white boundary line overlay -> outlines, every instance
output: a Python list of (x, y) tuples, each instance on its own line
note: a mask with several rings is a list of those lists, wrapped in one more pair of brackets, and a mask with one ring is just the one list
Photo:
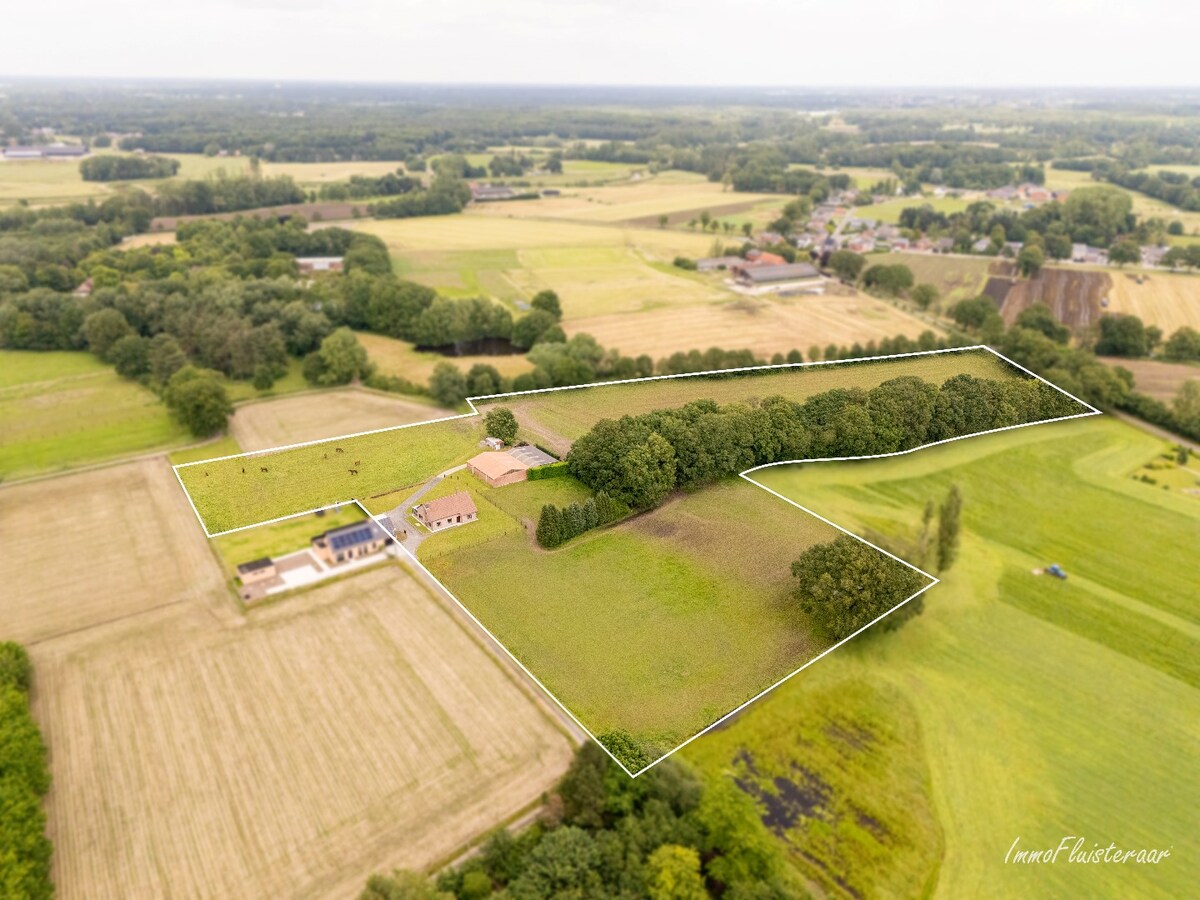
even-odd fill
[(638, 777), (729, 719), (940, 582), (938, 578), (755, 480), (751, 473), (777, 466), (824, 462), (840, 462), (897, 457), (957, 441), (1021, 428), (1101, 415), (1102, 411), (986, 345), (979, 345), (839, 360), (756, 366), (627, 379), (465, 398), (471, 412), (429, 420), (172, 465), (172, 469), (206, 537), (211, 538), (309, 515), (354, 503), (374, 522), (379, 520), (356, 498), (214, 533), (209, 531), (179, 474), (180, 469), (229, 459), (257, 457), (282, 451), (363, 436), (480, 416), (474, 401), (493, 401), (508, 397), (673, 379), (866, 362), (984, 350), (1007, 364), (1048, 385), (1086, 408), (1086, 412), (986, 430), (927, 443), (903, 451), (857, 456), (775, 461), (739, 472), (739, 477), (929, 579), (929, 583), (870, 622), (826, 649), (637, 771), (632, 771), (606, 747), (586, 725), (532, 672), (412, 553), (389, 534), (387, 538), (478, 626), (529, 678), (548, 697), (631, 778)]

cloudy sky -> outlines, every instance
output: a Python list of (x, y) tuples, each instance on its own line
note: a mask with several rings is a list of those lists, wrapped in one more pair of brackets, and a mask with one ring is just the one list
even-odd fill
[(1196, 85), (1200, 79), (1194, 60), (1200, 5), (1193, 0), (1007, 0), (997, 3), (938, 0), (724, 0), (178, 0), (8, 0), (0, 10), (0, 76), (130, 76), (410, 82), (763, 85), (1098, 86)]

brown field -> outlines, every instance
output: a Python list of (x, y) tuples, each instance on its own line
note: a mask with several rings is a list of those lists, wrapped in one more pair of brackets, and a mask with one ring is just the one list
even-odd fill
[(450, 362), (465, 373), (476, 364), (485, 364), (495, 367), (503, 376), (512, 377), (531, 370), (532, 366), (524, 355), (471, 356), (447, 357), (440, 354), (415, 350), (411, 344), (393, 338), (360, 331), (357, 336), (359, 342), (365, 349), (382, 374), (401, 377), (420, 385), (426, 385), (436, 365), (442, 362)]
[(200, 602), (222, 590), (224, 581), (185, 496), (164, 458), (139, 461), (0, 489), (0, 509), (3, 513), (6, 552), (0, 555), (0, 583), (18, 587), (5, 591), (0, 638), (30, 643), (171, 604)]
[(774, 353), (798, 349), (807, 356), (810, 345), (848, 345), (904, 334), (914, 338), (926, 329), (940, 330), (883, 301), (863, 295), (853, 296), (817, 296), (785, 299), (745, 298), (726, 304), (649, 311), (636, 315), (607, 315), (568, 321), (567, 333), (591, 333), (605, 348), (616, 348), (626, 355), (650, 354), (656, 360), (677, 351), (702, 350), (715, 346), (730, 349), (746, 348), (767, 359)]
[(231, 433), (245, 452), (340, 436), (438, 418), (453, 413), (438, 407), (365, 390), (353, 388), (333, 391), (314, 392), (246, 404), (237, 408), (230, 424)]
[(1115, 279), (1103, 272), (1058, 268), (1044, 268), (1034, 278), (1017, 280), (1008, 293), (1001, 311), (1006, 324), (1011, 325), (1022, 311), (1032, 305), (1040, 303), (1049, 307), (1059, 321), (1080, 332), (1096, 324), (1103, 313), (1102, 299), (1110, 294)]
[(1122, 367), (1130, 371), (1134, 376), (1136, 390), (1168, 403), (1176, 396), (1183, 383), (1189, 380), (1200, 380), (1200, 366), (1151, 360), (1102, 357), (1102, 361), (1109, 365)]
[(178, 243), (174, 231), (168, 232), (147, 233), (130, 235), (124, 238), (119, 245), (119, 249), (126, 250), (149, 246), (158, 246), (171, 245)]
[(1200, 330), (1200, 276), (1154, 272), (1142, 274), (1144, 284), (1137, 284), (1136, 278), (1127, 273), (1113, 274), (1108, 311), (1135, 314), (1147, 324), (1157, 325), (1167, 336), (1184, 325)]
[(234, 212), (160, 217), (154, 218), (150, 224), (150, 232), (174, 232), (180, 223), (197, 220), (212, 219), (227, 221), (240, 217), (268, 218), (277, 216), (298, 215), (303, 216), (310, 221), (335, 221), (352, 219), (356, 209), (362, 215), (369, 215), (369, 207), (359, 203), (327, 201), (315, 203), (292, 204), (238, 211)]
[(353, 897), (372, 870), (428, 866), (539, 797), (568, 765), (572, 746), (534, 702), (413, 578), (396, 565), (355, 576), (255, 613), (244, 627), (223, 629), (190, 604), (36, 646), (35, 714), (50, 746), (54, 785), (48, 800), (55, 880), (60, 898), (161, 897), (176, 893), (204, 897)]

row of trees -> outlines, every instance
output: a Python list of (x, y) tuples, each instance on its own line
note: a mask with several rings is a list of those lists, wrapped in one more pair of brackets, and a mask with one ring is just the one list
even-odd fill
[[(721, 406), (710, 400), (694, 401), (680, 408), (600, 421), (574, 444), (568, 457), (571, 474), (595, 491), (602, 491), (637, 510), (653, 509), (675, 488), (694, 489), (763, 464), (787, 460), (859, 457), (904, 451), (931, 442), (1079, 412), (1078, 404), (1041, 380), (1020, 378), (1000, 381), (960, 374), (936, 386), (912, 375), (892, 379), (868, 391), (857, 388), (833, 389), (799, 403), (774, 395), (756, 404), (737, 403)], [(763, 393), (770, 392), (769, 375), (764, 375)]]
[(97, 155), (80, 162), (80, 172), (83, 180), (99, 182), (170, 178), (178, 172), (181, 164), (178, 160), (157, 155), (139, 156), (107, 155)]
[(782, 900), (807, 894), (781, 856), (760, 817), (756, 802), (726, 777), (705, 784), (686, 764), (670, 758), (635, 780), (628, 777), (592, 742), (581, 746), (569, 770), (545, 802), (538, 822), (516, 835), (500, 829), (467, 862), (445, 869), (433, 880), (408, 871), (372, 876), (358, 900), (476, 900), (489, 896), (526, 900), (561, 898), (642, 897), (654, 900), (705, 900), (712, 896), (761, 900)]
[(41, 802), (51, 785), (45, 746), (30, 709), (31, 665), (25, 649), (17, 643), (3, 642), (0, 646), (0, 894), (6, 897), (45, 900), (54, 896), (50, 864), (52, 847), (45, 834), (47, 820)]
[(542, 507), (536, 531), (537, 542), (543, 547), (549, 549), (557, 547), (586, 532), (621, 520), (630, 513), (628, 507), (601, 491), (579, 503), (573, 503), (561, 509), (553, 504), (547, 504)]

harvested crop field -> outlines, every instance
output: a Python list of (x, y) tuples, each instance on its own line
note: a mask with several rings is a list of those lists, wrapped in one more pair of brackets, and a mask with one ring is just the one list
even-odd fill
[(1168, 403), (1173, 400), (1184, 383), (1189, 380), (1200, 380), (1200, 365), (1191, 365), (1184, 363), (1173, 363), (1154, 360), (1132, 359), (1102, 356), (1101, 360), (1107, 364), (1124, 368), (1133, 374), (1135, 382), (1135, 389), (1157, 399)]
[(1137, 284), (1137, 277), (1129, 273), (1114, 275), (1108, 311), (1133, 314), (1142, 319), (1146, 325), (1157, 325), (1167, 336), (1184, 325), (1200, 330), (1200, 276), (1154, 272), (1141, 274), (1142, 284)]
[(428, 866), (538, 798), (567, 767), (573, 747), (541, 708), (419, 584), (400, 567), (389, 565), (256, 612), (242, 627), (223, 628), (194, 606), (172, 608), (35, 647), (35, 714), (49, 744), (55, 781), (48, 802), (56, 887), (61, 899), (170, 896), (184, 884), (189, 897), (354, 897), (369, 871)]
[(1049, 307), (1058, 320), (1078, 332), (1095, 325), (1104, 311), (1100, 301), (1109, 295), (1115, 281), (1106, 273), (1075, 269), (1045, 268), (1031, 279), (1019, 279), (1011, 286), (1000, 310), (1006, 324), (1011, 326), (1021, 312), (1034, 304), (1043, 304)]
[(657, 360), (677, 351), (702, 350), (716, 346), (728, 349), (749, 349), (763, 358), (797, 349), (807, 356), (812, 344), (823, 348), (830, 343), (847, 346), (902, 334), (913, 339), (924, 330), (938, 329), (886, 302), (865, 295), (849, 296), (828, 295), (787, 299), (765, 298), (744, 298), (724, 304), (653, 310), (636, 315), (611, 315), (572, 320), (565, 327), (569, 334), (590, 333), (606, 348), (615, 348), (627, 355), (649, 354)]
[(910, 374), (938, 384), (958, 373), (997, 379), (1020, 377), (1020, 372), (986, 350), (966, 350), (897, 359), (874, 360), (866, 363), (801, 366), (778, 369), (766, 374), (724, 378), (682, 377), (541, 393), (521, 399), (497, 401), (512, 409), (523, 428), (540, 437), (550, 450), (563, 453), (599, 419), (641, 414), (658, 409), (679, 407), (695, 399), (712, 399), (722, 404), (779, 395), (798, 401), (827, 389), (853, 387), (868, 389), (890, 379)]
[(165, 459), (158, 457), (42, 481), (0, 488), (0, 509), (3, 513), (6, 552), (0, 555), (0, 583), (16, 587), (4, 592), (2, 639), (31, 643), (179, 602), (202, 603), (223, 590), (223, 576)]
[(230, 423), (230, 430), (240, 446), (247, 452), (423, 421), (453, 414), (449, 411), (434, 406), (359, 389), (334, 390), (249, 403), (238, 407)]

